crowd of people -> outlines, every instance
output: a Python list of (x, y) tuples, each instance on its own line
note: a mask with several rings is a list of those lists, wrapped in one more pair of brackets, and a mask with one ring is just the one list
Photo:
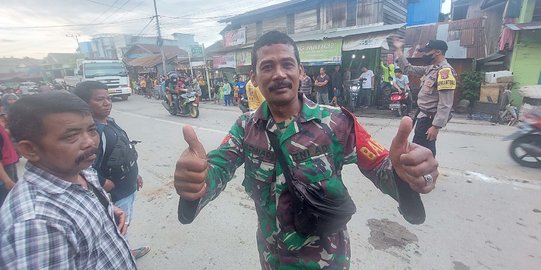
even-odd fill
[[(258, 220), (257, 241), (262, 269), (350, 269), (351, 250), (346, 224), (356, 208), (342, 179), (343, 165), (354, 164), (378, 188), (397, 202), (400, 214), (410, 223), (419, 224), (425, 221), (425, 211), (420, 195), (432, 191), (439, 175), (435, 149), (436, 132), (446, 124), (449, 116), (448, 104), (456, 86), (455, 73), (445, 59), (446, 44), (434, 40), (422, 49), (428, 66), (412, 66), (402, 54), (402, 42), (394, 42), (398, 60), (405, 73), (425, 74), (420, 97), (420, 111), (413, 119), (404, 117), (388, 150), (371, 137), (348, 110), (322, 104), (337, 103), (344, 86), (336, 74), (328, 75), (323, 67), (313, 85), (319, 105), (308, 98), (312, 93), (312, 79), (304, 73), (296, 43), (286, 34), (272, 30), (261, 36), (252, 49), (252, 70), (247, 83), (240, 77), (230, 84), (225, 78), (219, 88), (226, 106), (246, 95), (254, 112), (240, 115), (218, 148), (207, 153), (192, 127), (183, 126), (183, 136), (188, 146), (176, 163), (174, 174), (174, 186), (180, 197), (178, 216), (181, 223), (191, 223), (208, 203), (217, 198), (234, 176), (237, 168), (244, 164), (245, 174), (243, 186), (254, 201)], [(112, 103), (105, 84), (95, 81), (86, 81), (78, 84), (73, 92), (53, 91), (3, 101), (0, 116), (0, 174), (5, 200), (0, 209), (0, 269), (137, 269), (135, 260), (150, 252), (150, 247), (131, 248), (126, 234), (133, 218), (137, 191), (144, 187), (139, 171), (136, 144), (110, 115)], [(20, 155), (26, 158), (25, 172), (19, 181), (15, 167)], [(170, 76), (161, 78), (166, 88), (179, 86)], [(374, 79), (365, 67), (360, 78)], [(414, 144), (408, 141), (408, 136), (415, 126)], [(407, 84), (405, 78), (395, 82), (400, 89)], [(346, 216), (341, 212), (345, 201), (350, 211)], [(402, 70), (393, 70), (393, 76), (402, 78)], [(147, 78), (141, 78), (139, 85), (148, 87)]]

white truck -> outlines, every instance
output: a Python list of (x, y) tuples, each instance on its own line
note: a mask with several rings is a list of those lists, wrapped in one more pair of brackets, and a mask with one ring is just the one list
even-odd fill
[(70, 88), (74, 87), (79, 82), (92, 80), (101, 82), (107, 85), (110, 97), (121, 97), (123, 101), (128, 99), (132, 92), (129, 81), (128, 72), (122, 61), (118, 60), (77, 60), (77, 65), (76, 76), (66, 76), (64, 79), (66, 83)]

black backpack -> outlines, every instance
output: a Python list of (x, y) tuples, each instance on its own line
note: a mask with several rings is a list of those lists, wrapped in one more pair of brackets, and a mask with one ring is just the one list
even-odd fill
[[(102, 149), (105, 142), (105, 149), (102, 156), (96, 162), (96, 169), (100, 171), (104, 177), (108, 179), (121, 180), (125, 178), (137, 159), (138, 155), (134, 144), (129, 139), (126, 132), (123, 130), (113, 121), (108, 120), (108, 124), (106, 125), (99, 123), (95, 124), (100, 135)], [(104, 130), (109, 127), (110, 133)]]

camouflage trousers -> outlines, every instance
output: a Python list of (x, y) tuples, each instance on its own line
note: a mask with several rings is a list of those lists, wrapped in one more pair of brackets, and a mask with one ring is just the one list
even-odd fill
[(290, 242), (289, 245), (281, 241), (280, 242), (275, 234), (266, 239), (259, 229), (257, 232), (257, 242), (261, 267), (264, 270), (286, 270), (305, 269), (314, 270), (318, 269), (339, 270), (349, 270), (351, 253), (349, 236), (347, 230), (344, 230), (326, 237), (312, 236), (305, 237), (293, 232), (283, 238)]

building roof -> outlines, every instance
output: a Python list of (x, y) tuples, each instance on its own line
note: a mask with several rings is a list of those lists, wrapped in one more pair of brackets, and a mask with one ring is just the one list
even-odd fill
[(497, 6), (503, 4), (504, 4), (509, 0), (483, 0), (480, 7), (481, 9), (485, 9)]
[[(133, 50), (140, 49), (149, 53), (150, 54), (161, 54), (159, 46), (153, 44), (134, 44), (126, 51), (125, 55), (126, 55), (130, 54)], [(164, 48), (164, 52), (167, 56), (172, 54), (184, 57), (188, 57), (188, 53), (185, 51), (176, 46), (172, 46), (164, 45), (163, 48)]]
[(261, 15), (269, 12), (278, 10), (286, 8), (290, 8), (295, 5), (302, 4), (313, 3), (317, 1), (311, 0), (291, 0), (289, 1), (288, 1), (273, 5), (262, 8), (261, 8), (246, 12), (242, 14), (223, 19), (218, 22), (225, 23), (238, 20), (253, 18), (259, 15)]
[(525, 30), (530, 30), (541, 29), (541, 22), (531, 22), (529, 23), (521, 23), (509, 24), (505, 24), (505, 26), (512, 30), (516, 31)]
[(371, 26), (353, 27), (341, 28), (325, 30), (321, 31), (321, 30), (316, 31), (306, 32), (295, 34), (291, 34), (290, 36), (293, 40), (297, 42), (301, 41), (316, 40), (322, 40), (326, 38), (334, 38), (350, 36), (362, 34), (372, 33), (395, 30), (399, 29), (405, 25), (405, 22), (400, 24), (383, 25)]
[(413, 58), (421, 56), (416, 50), (423, 47), (429, 40), (438, 39), (446, 41), (449, 48), (446, 54), (446, 58), (471, 58), (478, 59), (486, 57), (486, 41), (483, 33), (482, 18), (469, 19), (410, 27), (406, 29), (405, 41), (406, 47), (411, 49), (406, 51), (407, 56)]
[(55, 64), (70, 65), (74, 65), (76, 64), (76, 60), (84, 58), (84, 55), (80, 54), (72, 53), (49, 53), (44, 59), (45, 64)]
[(42, 60), (25, 57), (26, 58), (1, 57), (3, 58), (0, 58), (0, 66), (2, 66), (7, 67), (7, 66), (15, 68), (18, 67), (25, 67), (36, 66), (41, 65), (43, 61)]
[[(159, 54), (155, 54), (143, 57), (134, 59), (128, 62), (127, 65), (133, 67), (141, 67), (145, 68), (154, 67), (162, 63), (161, 55)], [(166, 61), (168, 62), (175, 58), (179, 57), (179, 55), (172, 53), (170, 53), (165, 55)], [(185, 55), (187, 56), (180, 56), (180, 58), (186, 58), (189, 56)]]

